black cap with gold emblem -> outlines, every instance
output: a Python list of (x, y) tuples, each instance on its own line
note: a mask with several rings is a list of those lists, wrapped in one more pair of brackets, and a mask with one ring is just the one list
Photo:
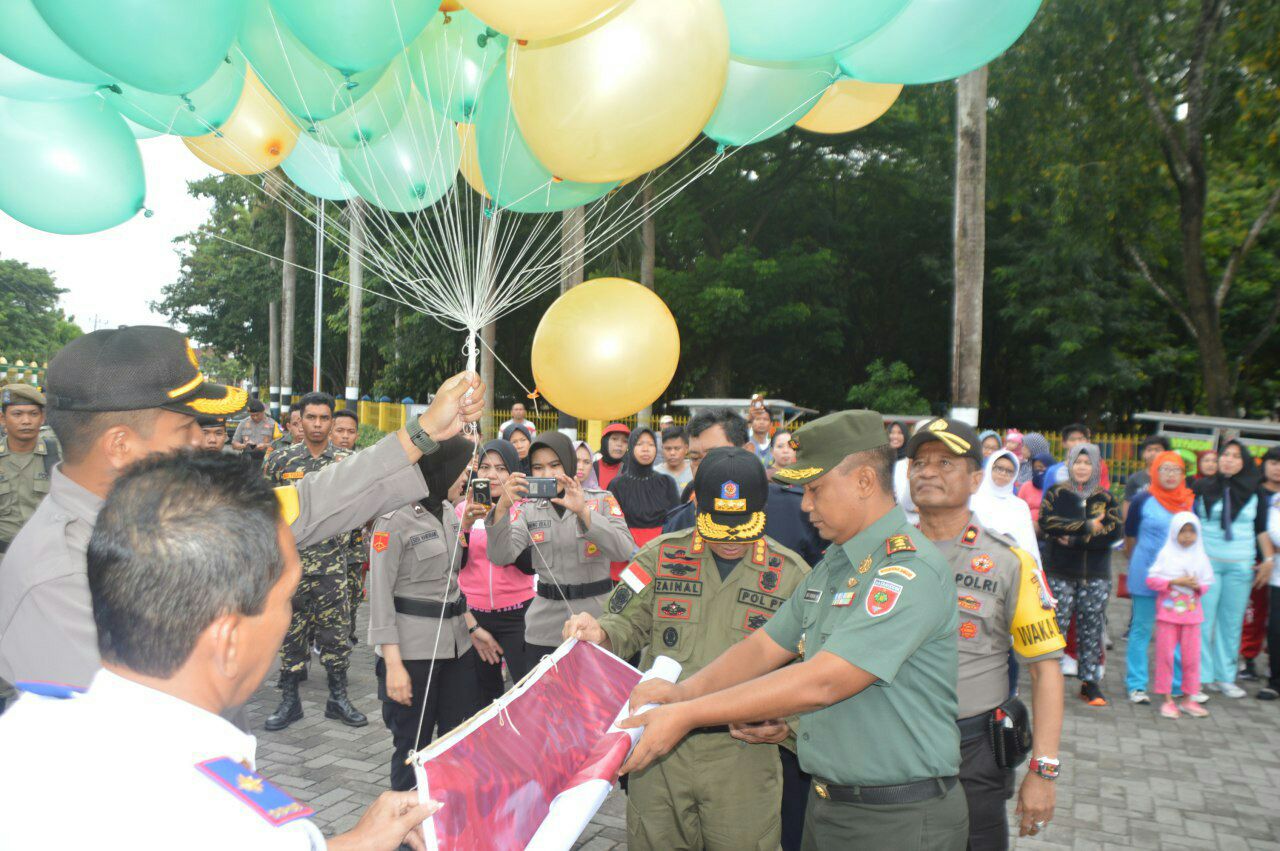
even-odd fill
[(978, 435), (973, 428), (962, 422), (941, 417), (925, 421), (906, 444), (906, 457), (913, 458), (922, 444), (934, 441), (941, 442), (953, 455), (972, 458), (981, 467), (984, 461)]
[(695, 474), (694, 483), (698, 512), (696, 529), (705, 540), (718, 543), (736, 543), (756, 541), (763, 536), (766, 518), (765, 510), (768, 488), (764, 467), (754, 454), (739, 448), (721, 447), (708, 451)]
[(56, 355), (49, 365), (45, 385), (51, 409), (90, 412), (125, 411), (161, 408), (194, 416), (232, 414), (243, 408), (247, 400), (247, 391), (206, 381), (199, 367), (197, 356), (188, 339), (173, 329), (155, 326), (131, 326), (96, 331), (73, 340)]
[(796, 452), (797, 461), (774, 472), (774, 480), (787, 485), (802, 485), (815, 480), (837, 466), (849, 455), (886, 446), (889, 439), (880, 413), (868, 410), (848, 410), (827, 415), (803, 426), (795, 434), (790, 444)]

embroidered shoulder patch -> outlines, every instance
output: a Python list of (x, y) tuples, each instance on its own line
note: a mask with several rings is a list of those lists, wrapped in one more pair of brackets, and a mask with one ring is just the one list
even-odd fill
[(914, 571), (905, 567), (897, 565), (891, 565), (882, 568), (877, 571), (877, 575), (897, 575), (901, 576), (905, 579), (910, 580), (914, 579), (916, 575)]
[(220, 786), (235, 796), (273, 825), (279, 826), (297, 819), (314, 815), (313, 809), (298, 802), (264, 778), (229, 757), (222, 757), (197, 763), (196, 768)]
[(886, 555), (892, 555), (902, 552), (911, 552), (916, 551), (916, 547), (910, 537), (905, 534), (893, 535), (886, 539)]
[(389, 547), (389, 532), (385, 531), (374, 532), (371, 541), (371, 546), (373, 551), (381, 553)]

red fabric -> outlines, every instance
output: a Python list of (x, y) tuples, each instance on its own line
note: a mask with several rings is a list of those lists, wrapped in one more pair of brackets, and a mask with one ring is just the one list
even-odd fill
[[(642, 547), (663, 533), (660, 526), (651, 528), (633, 528), (629, 530), (638, 548)], [(630, 562), (626, 561), (616, 561), (610, 563), (610, 571), (611, 579), (616, 583), (620, 581), (622, 572)]]
[[(1148, 489), (1154, 498), (1171, 514), (1191, 510), (1195, 496), (1185, 482), (1185, 462), (1178, 453), (1171, 451), (1158, 453), (1149, 467), (1150, 482)], [(1158, 473), (1159, 467), (1166, 463), (1176, 464), (1182, 472), (1175, 488), (1167, 489), (1160, 485)]]
[(537, 831), (556, 795), (587, 776), (613, 778), (621, 760), (605, 774), (618, 749), (613, 737), (603, 737), (640, 678), (640, 672), (592, 644), (579, 643), (509, 704), (499, 716), (490, 719), (448, 749), (425, 764), (430, 798), (445, 804), (432, 820), (440, 848), (446, 851), (478, 851), (499, 848), (523, 848)]
[(1266, 637), (1269, 603), (1269, 587), (1253, 588), (1245, 614), (1242, 631), (1241, 654), (1245, 659), (1254, 659), (1260, 654)]

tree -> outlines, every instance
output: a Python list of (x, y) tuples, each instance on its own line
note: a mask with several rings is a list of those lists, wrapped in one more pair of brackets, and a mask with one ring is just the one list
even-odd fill
[(881, 359), (876, 359), (867, 368), (867, 381), (851, 386), (845, 399), (851, 405), (878, 411), (885, 414), (930, 414), (930, 406), (913, 385), (914, 375), (911, 369), (902, 361), (894, 361), (886, 366)]
[(17, 260), (0, 258), (0, 338), (3, 342), (3, 354), (11, 361), (21, 359), (47, 361), (63, 346), (83, 333), (72, 317), (67, 317), (58, 305), (59, 298), (66, 290), (58, 288), (48, 270), (31, 266)]

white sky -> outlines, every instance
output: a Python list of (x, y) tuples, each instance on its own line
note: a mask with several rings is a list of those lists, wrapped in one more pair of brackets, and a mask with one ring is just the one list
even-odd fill
[(177, 280), (180, 265), (172, 238), (190, 231), (206, 220), (211, 202), (187, 195), (186, 182), (215, 173), (189, 152), (178, 137), (164, 136), (139, 141), (146, 175), (146, 207), (154, 212), (149, 219), (140, 212), (126, 223), (100, 233), (78, 236), (55, 235), (32, 229), (0, 212), (0, 256), (50, 270), (58, 286), (69, 291), (62, 296), (62, 306), (85, 331), (125, 324), (169, 324), (163, 316), (151, 312), (147, 303), (161, 298), (162, 287)]

